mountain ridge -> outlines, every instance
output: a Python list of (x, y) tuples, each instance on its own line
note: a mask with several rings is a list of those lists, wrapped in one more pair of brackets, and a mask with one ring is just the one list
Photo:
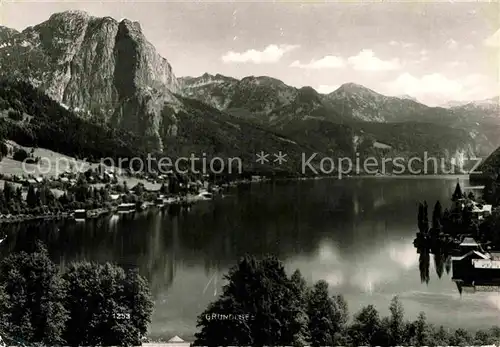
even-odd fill
[(162, 103), (176, 100), (171, 94), (179, 91), (179, 86), (170, 64), (166, 59), (160, 56), (154, 47), (144, 36), (139, 23), (125, 19), (119, 22), (110, 17), (94, 17), (83, 11), (66, 11), (51, 15), (48, 20), (19, 32), (10, 32), (9, 37), (2, 35), (5, 47), (0, 51), (0, 75), (4, 77), (14, 77), (25, 80), (44, 91), (55, 100), (70, 107), (84, 110), (90, 114), (98, 115), (115, 126), (132, 131), (138, 131), (137, 123), (140, 121), (148, 124), (139, 128), (138, 134), (151, 140), (150, 146), (161, 149), (162, 145), (158, 127)]
[[(294, 154), (306, 149), (329, 155), (349, 155), (361, 147), (366, 155), (403, 154), (421, 153), (428, 150), (440, 155), (467, 153), (472, 155), (476, 153), (475, 136), (461, 128), (453, 129), (453, 121), (459, 118), (445, 109), (431, 108), (415, 101), (385, 96), (358, 84), (348, 83), (328, 95), (322, 95), (310, 87), (294, 88), (270, 76), (249, 76), (238, 79), (219, 74), (177, 78), (170, 63), (158, 53), (142, 32), (140, 24), (126, 19), (118, 21), (110, 17), (94, 17), (82, 11), (69, 11), (53, 14), (48, 20), (19, 32), (0, 29), (0, 43), (6, 46), (0, 50), (0, 75), (26, 80), (81, 117), (132, 132), (140, 138), (144, 149), (173, 155), (186, 155), (190, 151), (205, 151), (211, 155), (234, 155), (239, 151), (250, 161), (252, 150), (263, 150), (262, 145), (277, 150), (286, 142)], [(390, 149), (375, 148), (374, 144), (382, 139)]]

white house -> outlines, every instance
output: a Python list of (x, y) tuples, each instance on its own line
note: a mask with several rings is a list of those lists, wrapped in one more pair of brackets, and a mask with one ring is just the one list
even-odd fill
[(189, 342), (185, 342), (184, 340), (177, 336), (174, 336), (168, 341), (166, 345), (170, 347), (189, 347), (190, 345), (190, 343)]
[(473, 210), (472, 208), (472, 213), (480, 220), (492, 214), (492, 205), (479, 205), (481, 204), (474, 203)]

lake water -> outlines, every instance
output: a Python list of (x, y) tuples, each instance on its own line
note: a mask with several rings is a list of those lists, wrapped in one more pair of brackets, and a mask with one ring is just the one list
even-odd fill
[(63, 265), (75, 260), (111, 261), (127, 267), (138, 266), (141, 272), (150, 282), (155, 301), (155, 311), (150, 332), (153, 337), (169, 337), (176, 335), (189, 339), (196, 330), (196, 318), (220, 292), (223, 274), (245, 253), (259, 255), (274, 254), (284, 261), (290, 273), (298, 267), (309, 282), (323, 279), (330, 283), (332, 293), (344, 294), (352, 312), (373, 303), (383, 315), (387, 314), (389, 302), (394, 295), (400, 295), (408, 318), (414, 318), (423, 310), (431, 322), (452, 327), (478, 328), (500, 323), (500, 295), (488, 293), (460, 296), (448, 273), (438, 280), (431, 254), (430, 263), (430, 280), (428, 284), (420, 282), (419, 257), (412, 244), (416, 230), (418, 201), (427, 200), (431, 208), (438, 199), (447, 206), (457, 179), (423, 179), (365, 178), (361, 179), (305, 181), (253, 184), (235, 188), (226, 199), (199, 203), (188, 210), (171, 209), (161, 213), (152, 210), (132, 216), (116, 216), (84, 223), (69, 222), (7, 228), (8, 238), (2, 245), (3, 252), (29, 248), (38, 237), (47, 244), (54, 260)]

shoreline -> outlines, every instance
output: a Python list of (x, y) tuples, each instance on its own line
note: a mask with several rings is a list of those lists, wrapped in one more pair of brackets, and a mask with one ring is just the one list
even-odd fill
[[(261, 183), (267, 183), (275, 181), (295, 181), (297, 182), (304, 181), (328, 179), (342, 180), (347, 179), (435, 179), (447, 179), (451, 180), (462, 179), (470, 179), (469, 175), (374, 175), (357, 175), (341, 177), (339, 179), (338, 175), (322, 176), (298, 177), (279, 178), (273, 179), (248, 180), (234, 181), (228, 184), (224, 189), (225, 190), (243, 185)], [(75, 220), (74, 216), (74, 212), (61, 212), (57, 213), (51, 213), (40, 215), (33, 215), (29, 214), (25, 215), (11, 215), (10, 219), (4, 215), (0, 215), (0, 225), (5, 224), (18, 224), (36, 221), (48, 221)], [(108, 214), (118, 212), (118, 207), (114, 206), (110, 208), (99, 208), (87, 210), (87, 217), (81, 219), (86, 220), (96, 219)], [(177, 205), (192, 205), (200, 201), (212, 201), (198, 198), (194, 195), (188, 195), (186, 196), (178, 196), (176, 202), (165, 203), (164, 206)], [(136, 209), (127, 213), (141, 212), (148, 210), (154, 207), (159, 207), (153, 202), (149, 201), (145, 201), (146, 207), (143, 209)]]

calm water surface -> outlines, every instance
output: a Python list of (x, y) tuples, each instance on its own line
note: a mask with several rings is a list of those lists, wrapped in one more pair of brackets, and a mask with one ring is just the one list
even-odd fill
[(67, 223), (9, 227), (7, 240), (2, 246), (2, 252), (31, 248), (37, 237), (47, 242), (52, 258), (63, 266), (74, 260), (112, 261), (126, 267), (137, 267), (150, 282), (156, 305), (150, 332), (153, 337), (170, 337), (174, 335), (190, 338), (196, 330), (196, 318), (221, 291), (222, 275), (245, 253), (259, 255), (274, 254), (284, 261), (290, 272), (298, 267), (309, 282), (325, 279), (330, 283), (332, 293), (345, 295), (352, 313), (367, 304), (374, 304), (382, 314), (387, 314), (389, 302), (394, 295), (400, 295), (408, 318), (415, 318), (420, 311), (425, 311), (430, 321), (452, 327), (478, 328), (500, 323), (500, 294), (459, 295), (447, 272), (438, 280), (431, 254), (429, 284), (420, 282), (419, 257), (412, 244), (416, 229), (417, 202), (427, 200), (431, 206), (439, 199), (446, 206), (457, 181), (453, 179), (386, 179), (368, 178), (361, 179), (288, 182), (242, 186), (233, 190), (227, 198), (210, 202), (202, 202), (188, 210), (171, 209), (161, 213), (153, 211), (122, 217), (115, 216), (86, 223)]

